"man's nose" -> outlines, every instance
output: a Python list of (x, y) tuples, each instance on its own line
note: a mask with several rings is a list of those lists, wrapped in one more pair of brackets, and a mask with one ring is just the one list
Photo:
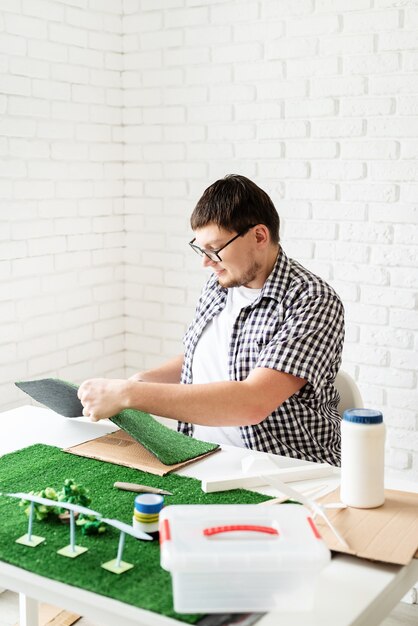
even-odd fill
[(215, 265), (218, 261), (211, 260), (206, 254), (203, 254), (203, 267), (211, 267)]

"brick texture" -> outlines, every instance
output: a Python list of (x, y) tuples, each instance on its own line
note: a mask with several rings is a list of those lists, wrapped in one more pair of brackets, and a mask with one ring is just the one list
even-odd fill
[(381, 409), (387, 418), (387, 469), (412, 480), (418, 478), (416, 446), (418, 389), (415, 359), (417, 322), (416, 301), (418, 157), (418, 12), (407, 3), (329, 0), (269, 0), (219, 1), (98, 0), (23, 0), (0, 5), (0, 283), (0, 356), (2, 409), (23, 403), (10, 381), (20, 378), (56, 375), (79, 381), (90, 375), (120, 376), (157, 364), (181, 350), (181, 338), (206, 275), (186, 244), (192, 236), (187, 218), (202, 191), (216, 179), (234, 171), (251, 177), (270, 193), (282, 217), (282, 243), (287, 252), (331, 282), (345, 300), (347, 332), (343, 367), (356, 378), (366, 405)]
[(119, 13), (106, 13), (105, 5), (85, 10), (88, 3), (54, 2), (43, 0), (24, 0), (14, 3), (0, 3), (1, 104), (3, 108), (0, 122), (2, 139), (0, 155), (0, 264), (1, 268), (0, 311), (2, 331), (0, 336), (1, 408), (5, 409), (28, 402), (12, 384), (14, 380), (55, 376), (78, 382), (91, 375), (119, 376), (124, 374), (123, 275), (123, 224), (122, 143), (116, 132), (121, 126), (122, 111), (119, 103), (113, 104), (112, 96), (115, 89), (120, 93), (120, 70), (114, 67), (114, 54), (122, 54), (122, 3), (115, 1)]

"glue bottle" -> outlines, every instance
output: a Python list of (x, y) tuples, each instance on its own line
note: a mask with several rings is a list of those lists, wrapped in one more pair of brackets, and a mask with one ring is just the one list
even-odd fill
[(357, 508), (374, 508), (382, 505), (385, 499), (384, 490), (384, 461), (385, 427), (381, 411), (366, 409), (349, 409), (344, 412), (341, 427), (341, 476), (340, 497), (342, 502), (349, 506)]

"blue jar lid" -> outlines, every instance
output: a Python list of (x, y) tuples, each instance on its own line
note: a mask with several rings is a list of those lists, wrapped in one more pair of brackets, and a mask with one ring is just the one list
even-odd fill
[(383, 422), (383, 416), (381, 412), (377, 410), (371, 409), (357, 408), (359, 409), (349, 409), (344, 411), (343, 416), (343, 420), (348, 422), (362, 424), (378, 424)]
[(148, 493), (144, 493), (136, 496), (134, 504), (134, 509), (140, 513), (147, 514), (155, 514), (160, 512), (164, 505), (164, 499), (162, 495)]

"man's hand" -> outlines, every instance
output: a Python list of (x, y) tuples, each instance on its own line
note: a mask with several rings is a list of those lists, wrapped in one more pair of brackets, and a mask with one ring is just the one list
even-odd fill
[(89, 379), (83, 382), (78, 391), (78, 396), (84, 408), (83, 415), (87, 416), (93, 421), (97, 421), (114, 416), (122, 410), (127, 408), (127, 390), (130, 383), (123, 379), (114, 379), (96, 378), (94, 379)]

